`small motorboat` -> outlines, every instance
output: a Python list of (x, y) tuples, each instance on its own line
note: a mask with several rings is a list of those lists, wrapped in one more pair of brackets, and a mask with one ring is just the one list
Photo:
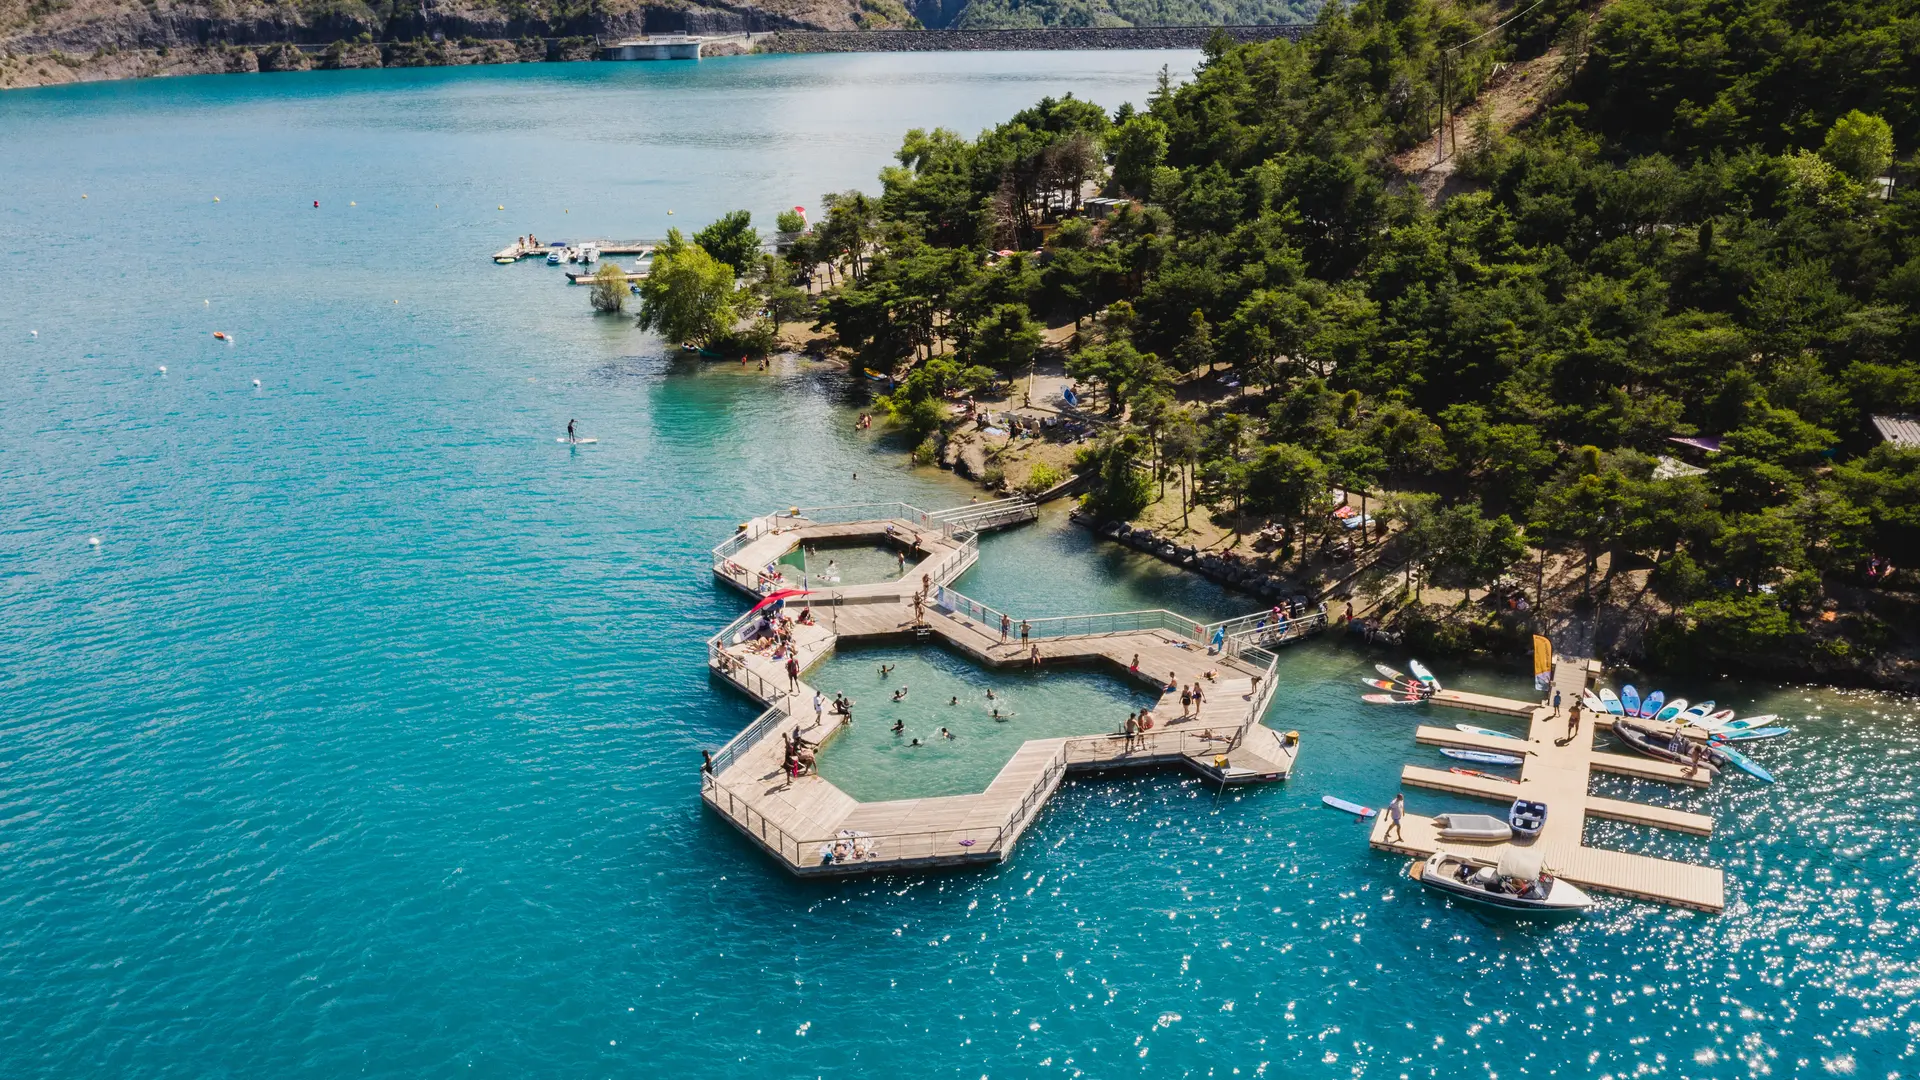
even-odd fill
[(568, 261), (568, 249), (564, 243), (556, 243), (549, 246), (546, 262), (549, 265), (560, 265)]
[[(1645, 756), (1681, 765), (1693, 765), (1690, 742), (1676, 732), (1670, 734), (1627, 722), (1616, 722), (1613, 726), (1613, 733), (1630, 747)], [(1729, 763), (1727, 755), (1712, 746), (1705, 746), (1700, 766), (1714, 776)]]
[(1433, 819), (1441, 839), (1483, 842), (1501, 842), (1512, 839), (1513, 831), (1508, 824), (1491, 815), (1481, 814), (1458, 814), (1449, 813), (1438, 815)]
[(1508, 823), (1516, 834), (1527, 837), (1537, 837), (1543, 828), (1547, 813), (1547, 807), (1544, 803), (1522, 799), (1516, 799), (1509, 810)]
[(1517, 913), (1546, 914), (1581, 912), (1592, 906), (1592, 899), (1577, 887), (1546, 872), (1533, 849), (1510, 848), (1502, 852), (1496, 865), (1443, 851), (1412, 865), (1409, 875), (1427, 887), (1457, 900)]

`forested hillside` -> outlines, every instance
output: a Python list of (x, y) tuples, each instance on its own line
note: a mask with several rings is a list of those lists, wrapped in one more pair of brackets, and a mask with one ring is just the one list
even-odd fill
[[(898, 423), (937, 441), (947, 391), (1024, 370), (1044, 322), (1079, 321), (1068, 370), (1098, 387), (1116, 425), (1082, 456), (1094, 512), (1123, 520), (1190, 478), (1199, 517), (1320, 521), (1329, 484), (1393, 491), (1409, 572), (1430, 582), (1482, 586), (1512, 566), (1525, 543), (1654, 562), (1652, 587), (1677, 613), (1649, 645), (1669, 658), (1750, 655), (1791, 647), (1835, 661), (1888, 644), (1898, 623), (1832, 599), (1920, 564), (1920, 452), (1880, 442), (1869, 416), (1920, 410), (1920, 199), (1911, 182), (1920, 132), (1920, 21), (1911, 5), (1865, 0), (1618, 0), (1596, 17), (1569, 0), (1524, 9), (1419, 0), (1369, 0), (1325, 16), (1308, 40), (1215, 48), (1190, 83), (1163, 86), (1144, 114), (1049, 100), (970, 140), (946, 131), (912, 132), (877, 196), (842, 194), (803, 258), (837, 258), (848, 280), (824, 302), (824, 321), (868, 367), (916, 366), (888, 403)], [(1431, 205), (1392, 171), (1391, 155), (1432, 141), (1442, 101), (1468, 101), (1499, 64), (1554, 49), (1567, 58), (1532, 122), (1509, 134), (1460, 110), (1458, 193)], [(1137, 200), (1100, 223), (1076, 213), (1081, 182), (1112, 166), (1107, 190)], [(1209, 403), (1196, 378), (1222, 373), (1235, 394)], [(1717, 453), (1682, 450), (1674, 436), (1718, 439)]]

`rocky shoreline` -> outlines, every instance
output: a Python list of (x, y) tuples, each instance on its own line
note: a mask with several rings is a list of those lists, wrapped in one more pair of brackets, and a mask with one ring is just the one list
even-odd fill
[[(1219, 31), (1238, 41), (1298, 38), (1309, 28), (1301, 24), (1221, 27), (1069, 27), (1015, 30), (837, 30), (796, 27), (792, 21), (751, 9), (678, 11), (671, 19), (656, 18), (650, 7), (634, 12), (552, 24), (545, 21), (440, 15), (420, 21), (414, 37), (376, 42), (370, 26), (324, 22), (308, 26), (255, 19), (226, 20), (171, 15), (93, 24), (56, 32), (20, 35), (0, 43), (0, 88), (185, 75), (599, 60), (604, 41), (650, 33), (762, 34), (751, 51), (767, 53), (1197, 49)], [(717, 42), (705, 49), (706, 56), (717, 57), (748, 51), (736, 42)]]

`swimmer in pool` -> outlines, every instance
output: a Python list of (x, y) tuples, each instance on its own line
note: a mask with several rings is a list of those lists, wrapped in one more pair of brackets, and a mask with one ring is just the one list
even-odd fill
[(908, 691), (908, 687), (903, 687), (893, 693), (892, 700), (896, 702), (901, 701), (906, 695)]
[(904, 732), (904, 724), (903, 720), (897, 719), (891, 730), (896, 736)]

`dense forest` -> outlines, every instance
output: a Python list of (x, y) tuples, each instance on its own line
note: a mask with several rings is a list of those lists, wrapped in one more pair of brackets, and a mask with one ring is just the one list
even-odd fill
[[(861, 365), (903, 373), (886, 407), (915, 440), (939, 440), (951, 393), (1028, 370), (1045, 325), (1075, 324), (1067, 370), (1096, 388), (1109, 427), (1080, 457), (1090, 511), (1112, 521), (1134, 517), (1174, 478), (1201, 513), (1305, 522), (1322, 516), (1329, 485), (1392, 492), (1404, 551), (1425, 580), (1471, 587), (1491, 581), (1533, 545), (1652, 562), (1651, 587), (1675, 612), (1654, 644), (1676, 656), (1752, 655), (1797, 639), (1841, 587), (1885, 584), (1887, 569), (1920, 566), (1920, 452), (1880, 441), (1869, 417), (1920, 410), (1920, 195), (1910, 182), (1920, 141), (1920, 14), (1886, 0), (1618, 0), (1596, 15), (1569, 0), (1512, 8), (1419, 0), (1366, 0), (1325, 12), (1305, 41), (1213, 46), (1190, 82), (1164, 80), (1144, 112), (1048, 99), (970, 140), (943, 130), (910, 132), (878, 195), (844, 192), (791, 255), (795, 267), (829, 261), (836, 279), (818, 314)], [(1551, 90), (1512, 131), (1469, 104), (1502, 64), (1544, 55), (1555, 62)], [(1444, 99), (1458, 150), (1447, 191), (1431, 201), (1395, 167), (1396, 155), (1429, 159)], [(1817, 645), (1833, 658), (1887, 641), (1886, 622), (1847, 613)], [(1080, 207), (1090, 181), (1129, 201), (1098, 221)], [(1203, 376), (1235, 389), (1214, 401), (1193, 392)], [(1718, 452), (1683, 451), (1673, 437), (1717, 440)]]

